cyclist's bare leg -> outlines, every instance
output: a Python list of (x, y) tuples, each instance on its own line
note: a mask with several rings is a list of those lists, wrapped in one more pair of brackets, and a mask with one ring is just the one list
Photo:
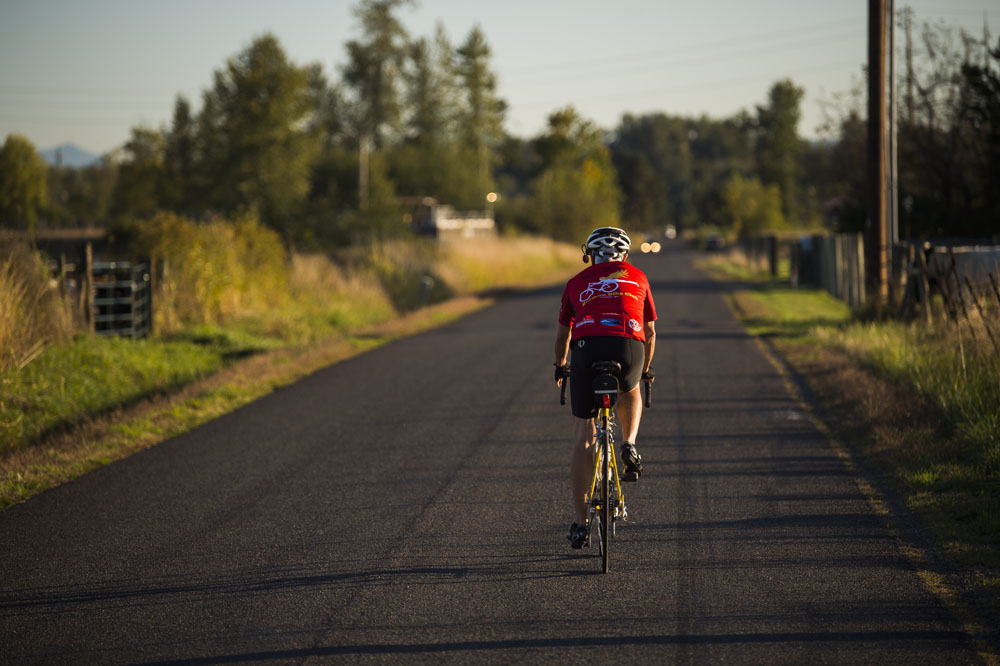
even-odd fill
[(636, 443), (642, 409), (642, 402), (640, 390), (641, 382), (630, 391), (619, 393), (616, 411), (624, 442)]
[(593, 419), (582, 419), (574, 416), (574, 426), (571, 465), (572, 500), (576, 524), (586, 524), (588, 508), (587, 502), (592, 478), (594, 461), (593, 460), (594, 426)]

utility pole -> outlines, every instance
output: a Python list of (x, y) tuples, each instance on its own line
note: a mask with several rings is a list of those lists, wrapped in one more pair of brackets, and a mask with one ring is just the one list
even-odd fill
[(914, 102), (913, 87), (914, 83), (913, 64), (913, 55), (911, 34), (912, 16), (912, 8), (907, 5), (904, 9), (905, 45), (906, 75), (906, 121), (908, 126), (912, 126), (914, 119)]
[(869, 23), (868, 46), (868, 185), (868, 216), (865, 235), (866, 273), (868, 281), (868, 298), (880, 305), (885, 303), (887, 298), (886, 254), (887, 248), (886, 207), (886, 74), (885, 65), (886, 43), (886, 0), (869, 0), (868, 19)]
[(898, 202), (898, 157), (897, 122), (898, 116), (897, 93), (895, 73), (895, 21), (894, 0), (887, 0), (888, 53), (889, 91), (890, 106), (888, 119), (890, 130), (888, 135), (889, 147), (888, 179), (887, 238), (887, 254), (886, 259), (889, 272), (889, 290), (890, 304), (894, 304), (898, 296), (896, 292), (897, 284), (897, 268), (896, 245), (899, 239)]

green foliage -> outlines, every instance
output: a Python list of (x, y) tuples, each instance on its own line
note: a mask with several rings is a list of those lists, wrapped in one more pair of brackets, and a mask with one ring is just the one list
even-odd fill
[(477, 25), (470, 33), (465, 43), (457, 49), (458, 62), (457, 67), (458, 76), (463, 83), (464, 101), (459, 118), (464, 145), (475, 151), (478, 179), (478, 190), (480, 197), (495, 188), (492, 179), (492, 150), (501, 141), (503, 134), (502, 124), (507, 104), (496, 96), (496, 79), (489, 66), (490, 50), (481, 29)]
[(720, 201), (722, 187), (734, 171), (748, 173), (754, 170), (754, 161), (751, 151), (753, 123), (746, 114), (719, 121), (706, 118), (681, 118), (660, 113), (641, 116), (625, 115), (614, 133), (610, 148), (623, 194), (623, 218), (628, 227), (660, 231), (668, 222), (680, 229), (724, 224)]
[(228, 63), (226, 69), (216, 72), (214, 89), (205, 93), (205, 108), (207, 116), (201, 126), (201, 144), (206, 150), (202, 162), (210, 207), (227, 212), (255, 211), (266, 224), (287, 233), (309, 190), (310, 172), (318, 153), (317, 138), (307, 125), (317, 105), (312, 79), (315, 75), (310, 67), (298, 67), (289, 62), (274, 35), (263, 35)]
[(287, 257), (280, 239), (275, 232), (263, 226), (253, 217), (245, 216), (231, 220), (217, 219), (199, 223), (168, 213), (161, 213), (140, 227), (140, 236), (136, 244), (141, 253), (156, 262), (162, 275), (157, 286), (155, 315), (157, 330), (173, 331), (189, 325), (231, 320), (254, 310), (283, 305), (287, 297)]
[(549, 116), (549, 131), (536, 142), (544, 165), (533, 184), (535, 217), (540, 228), (553, 238), (570, 241), (578, 240), (596, 226), (618, 226), (620, 193), (608, 150), (601, 140), (600, 132), (590, 122), (579, 117), (575, 110), (569, 107)]
[(723, 187), (722, 194), (723, 211), (727, 219), (727, 226), (733, 234), (742, 238), (752, 237), (763, 232), (780, 230), (786, 225), (781, 208), (781, 197), (779, 188), (775, 185), (763, 185), (757, 178), (745, 179), (737, 173), (732, 176)]
[(760, 178), (763, 183), (777, 186), (780, 194), (782, 212), (789, 220), (798, 220), (797, 198), (800, 175), (799, 155), (801, 146), (797, 128), (801, 115), (800, 106), (804, 91), (788, 79), (775, 83), (769, 91), (768, 106), (757, 106), (757, 137), (755, 149)]
[(164, 165), (165, 138), (161, 132), (136, 126), (132, 131), (130, 140), (124, 145), (124, 158), (118, 170), (118, 179), (112, 209), (113, 214), (118, 217), (144, 217), (153, 215), (160, 208), (163, 197), (161, 191), (165, 183), (163, 175)]
[(395, 14), (398, 8), (410, 4), (410, 0), (362, 0), (354, 11), (362, 26), (363, 41), (353, 40), (347, 43), (348, 62), (343, 71), (344, 82), (353, 91), (355, 98), (355, 110), (353, 117), (358, 136), (372, 140), (376, 149), (384, 147), (388, 133), (397, 129), (402, 111), (399, 88), (399, 75), (406, 55), (408, 33)]
[(165, 138), (161, 190), (162, 204), (166, 209), (184, 213), (192, 210), (196, 196), (195, 185), (198, 146), (196, 132), (196, 122), (189, 103), (183, 96), (178, 96), (175, 101), (175, 106), (171, 127)]
[(104, 156), (99, 162), (84, 168), (50, 167), (48, 171), (48, 183), (49, 199), (46, 217), (50, 225), (58, 227), (98, 227), (106, 224), (111, 217), (112, 203), (116, 193), (119, 166), (111, 156)]
[(381, 241), (410, 233), (404, 224), (402, 210), (396, 195), (394, 183), (387, 177), (385, 161), (380, 154), (371, 155), (369, 163), (369, 183), (368, 200), (358, 215), (358, 221), (368, 238), (375, 241)]
[(623, 215), (630, 226), (651, 230), (671, 222), (682, 229), (694, 222), (693, 195), (692, 189), (693, 167), (691, 134), (695, 131), (688, 127), (689, 120), (656, 114), (642, 117), (625, 116), (618, 128), (612, 150), (625, 200)]
[(16, 134), (8, 134), (0, 151), (0, 220), (5, 226), (33, 231), (40, 215), (47, 203), (47, 168), (45, 162), (36, 151), (34, 145), (23, 136)]

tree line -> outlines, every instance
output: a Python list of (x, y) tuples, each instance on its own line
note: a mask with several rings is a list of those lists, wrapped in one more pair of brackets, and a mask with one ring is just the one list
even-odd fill
[[(725, 119), (657, 114), (627, 115), (610, 131), (598, 127), (570, 106), (551, 112), (545, 131), (530, 140), (509, 135), (503, 129), (507, 103), (499, 96), (487, 37), (477, 26), (456, 46), (440, 25), (433, 36), (415, 38), (406, 31), (398, 15), (410, 0), (363, 0), (354, 8), (360, 35), (347, 43), (339, 80), (329, 80), (321, 65), (292, 63), (274, 35), (262, 34), (215, 72), (198, 109), (178, 95), (169, 128), (135, 127), (121, 149), (85, 170), (46, 166), (26, 139), (11, 134), (0, 151), (0, 221), (6, 226), (112, 226), (125, 231), (164, 210), (195, 219), (251, 213), (297, 247), (329, 247), (407, 233), (405, 203), (429, 196), (460, 209), (484, 209), (487, 193), (498, 192), (497, 219), (501, 227), (574, 241), (593, 226), (624, 223), (629, 229), (654, 231), (669, 223), (685, 228), (710, 226), (731, 235), (750, 235), (767, 230), (819, 229), (860, 230), (865, 224), (865, 124), (861, 87), (827, 102), (826, 140), (805, 142), (799, 133), (803, 90), (787, 79), (772, 84), (763, 103)], [(915, 238), (945, 235), (991, 235), (1000, 224), (1000, 45), (939, 25), (924, 25), (914, 60), (908, 57), (899, 132), (901, 233)]]

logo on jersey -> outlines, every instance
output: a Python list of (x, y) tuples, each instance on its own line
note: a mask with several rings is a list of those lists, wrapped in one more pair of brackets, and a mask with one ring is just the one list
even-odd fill
[(641, 324), (637, 321), (631, 318), (629, 318), (627, 322), (628, 327), (634, 331), (638, 332), (642, 328)]
[(586, 303), (598, 296), (605, 295), (617, 295), (619, 292), (620, 284), (626, 284), (638, 286), (638, 282), (622, 279), (623, 277), (627, 276), (627, 271), (622, 270), (614, 273), (606, 277), (599, 278), (597, 282), (589, 282), (587, 288), (581, 291), (579, 298), (579, 303)]
[(595, 322), (593, 316), (588, 315), (574, 325), (574, 328), (581, 327), (581, 326), (594, 324)]
[(615, 317), (608, 317), (606, 316), (601, 318), (600, 323), (605, 326), (616, 327), (620, 327), (622, 323), (621, 320)]

